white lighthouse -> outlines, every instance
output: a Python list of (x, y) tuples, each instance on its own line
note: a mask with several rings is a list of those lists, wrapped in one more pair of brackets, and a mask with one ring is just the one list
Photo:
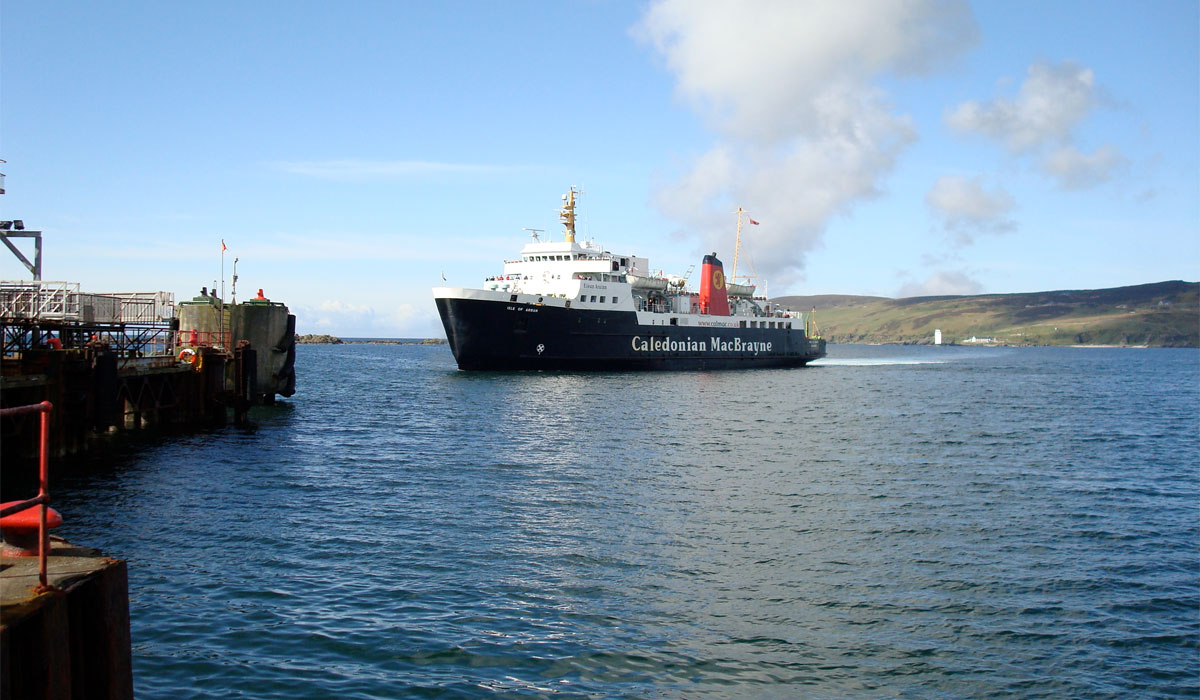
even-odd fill
[(934, 334), (934, 345), (942, 345), (942, 333), (941, 329), (935, 329)]

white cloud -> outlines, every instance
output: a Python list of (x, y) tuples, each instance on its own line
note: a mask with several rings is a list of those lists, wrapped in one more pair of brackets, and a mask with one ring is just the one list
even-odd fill
[(1114, 171), (1127, 162), (1119, 150), (1113, 145), (1102, 146), (1091, 155), (1085, 155), (1073, 146), (1076, 129), (1103, 100), (1093, 70), (1068, 60), (1058, 65), (1033, 63), (1015, 98), (998, 98), (989, 102), (967, 101), (946, 114), (945, 121), (958, 132), (982, 134), (999, 142), (1015, 155), (1044, 154), (1037, 165), (1043, 172), (1055, 178), (1064, 189), (1080, 189), (1097, 185), (1110, 179)]
[[(881, 175), (889, 171), (902, 150), (916, 137), (907, 123), (871, 103), (871, 94), (827, 96), (824, 109), (853, 111), (845, 100), (861, 99), (855, 133), (827, 133), (778, 148), (735, 142), (721, 143), (699, 158), (681, 179), (658, 190), (655, 203), (667, 214), (699, 234), (705, 249), (733, 252), (733, 208), (742, 203), (762, 225), (754, 229), (749, 249), (763, 263), (757, 271), (776, 278), (791, 267), (801, 267), (803, 254), (814, 247), (830, 218), (849, 209), (858, 200), (876, 195)], [(839, 116), (829, 115), (830, 122), (838, 122)]]
[(947, 123), (958, 131), (980, 133), (1003, 142), (1012, 152), (1022, 152), (1039, 148), (1049, 143), (1062, 143), (1068, 141), (1072, 131), (1088, 114), (1097, 103), (1095, 77), (1092, 70), (1072, 62), (1065, 62), (1057, 66), (1044, 63), (1035, 63), (1029, 67), (1028, 74), (1015, 99), (1000, 98), (984, 103), (969, 101), (960, 105), (946, 117)]
[(509, 169), (503, 166), (445, 163), (421, 161), (383, 161), (373, 160), (344, 159), (320, 161), (282, 161), (274, 163), (274, 167), (288, 173), (326, 179), (369, 179), (444, 174), (486, 174), (502, 172)]
[(963, 272), (944, 270), (937, 270), (922, 282), (911, 282), (902, 286), (897, 293), (897, 298), (904, 298), (930, 296), (961, 295), (974, 295), (982, 292), (982, 285), (971, 279)]
[(954, 244), (961, 246), (968, 245), (980, 234), (1009, 232), (1015, 228), (1015, 223), (1008, 217), (1014, 207), (1014, 201), (1011, 195), (1001, 188), (987, 192), (978, 178), (969, 178), (958, 176), (943, 176), (938, 179), (926, 196), (926, 201), (941, 221), (948, 232), (952, 234)]
[(1088, 188), (1110, 180), (1114, 171), (1127, 165), (1127, 159), (1114, 146), (1103, 146), (1090, 155), (1086, 155), (1071, 147), (1062, 147), (1051, 152), (1042, 160), (1042, 167), (1044, 171), (1058, 178), (1061, 187), (1072, 190)]
[(976, 28), (967, 5), (954, 1), (922, 0), (907, 3), (827, 0), (761, 0), (733, 3), (722, 0), (661, 0), (650, 7), (635, 32), (656, 47), (678, 78), (678, 91), (718, 123), (718, 129), (744, 139), (772, 142), (820, 129), (825, 115), (819, 102), (822, 95), (860, 88), (869, 80), (883, 73), (906, 74), (925, 72), (971, 45), (976, 39)]
[(758, 271), (785, 285), (804, 265), (804, 255), (818, 243), (830, 218), (879, 193), (880, 183), (916, 135), (909, 118), (894, 114), (885, 94), (871, 84), (880, 75), (918, 73), (943, 64), (976, 40), (976, 29), (967, 6), (959, 2), (924, 0), (909, 3), (771, 0), (735, 3), (718, 0), (663, 0), (650, 6), (636, 32), (659, 51), (676, 77), (679, 93), (707, 118), (719, 141), (673, 181), (660, 188), (655, 199), (664, 212), (698, 235), (708, 249), (729, 251), (732, 246), (732, 209), (742, 204), (762, 223), (749, 247), (761, 263)]

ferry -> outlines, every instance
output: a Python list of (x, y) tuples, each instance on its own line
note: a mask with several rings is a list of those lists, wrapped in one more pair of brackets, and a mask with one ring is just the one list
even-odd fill
[[(516, 260), (504, 262), (502, 273), (485, 279), (480, 288), (434, 287), (433, 296), (459, 370), (699, 370), (802, 366), (827, 354), (825, 340), (817, 333), (810, 315), (783, 308), (756, 294), (754, 284), (738, 284), (727, 278), (715, 252), (702, 258), (698, 290), (688, 290), (687, 274), (681, 277), (651, 272), (648, 258), (610, 252), (591, 242), (575, 240), (577, 188), (572, 187), (564, 197), (559, 221), (566, 227), (562, 241), (542, 241), (536, 229)], [(743, 210), (739, 207), (734, 269), (741, 236)]]

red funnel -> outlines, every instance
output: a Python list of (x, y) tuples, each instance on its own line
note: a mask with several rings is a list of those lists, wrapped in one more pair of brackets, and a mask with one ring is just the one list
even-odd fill
[(715, 253), (703, 257), (699, 298), (700, 310), (702, 314), (725, 316), (730, 315), (727, 295), (726, 284), (722, 264)]

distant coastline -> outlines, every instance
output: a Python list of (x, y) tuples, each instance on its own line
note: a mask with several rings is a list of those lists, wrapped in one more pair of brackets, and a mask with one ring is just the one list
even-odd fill
[(344, 339), (325, 334), (296, 334), (296, 344), (305, 345), (369, 344), (376, 345), (441, 345), (446, 344), (447, 340), (439, 338), (417, 339), (388, 339), (360, 338)]
[(872, 344), (934, 344), (940, 335), (943, 344), (977, 347), (1024, 346), (1127, 347), (1200, 347), (1200, 283), (1179, 280), (1117, 288), (986, 295), (923, 297), (897, 299), (840, 295), (780, 297), (772, 300), (794, 309), (815, 309), (815, 323), (829, 342)]

